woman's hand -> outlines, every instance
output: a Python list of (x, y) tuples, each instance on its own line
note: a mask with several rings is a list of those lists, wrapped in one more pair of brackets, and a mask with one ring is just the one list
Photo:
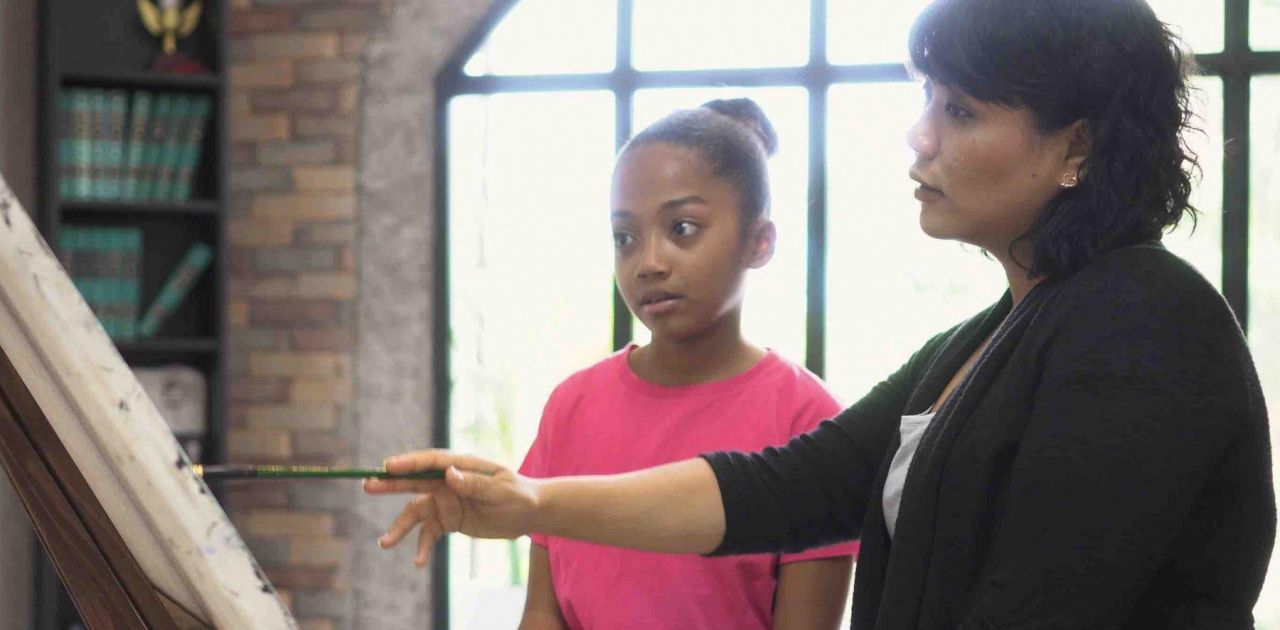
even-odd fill
[(415, 494), (378, 542), (382, 548), (392, 548), (416, 527), (420, 527), (417, 552), (414, 561), (417, 566), (426, 566), (433, 544), (449, 532), (458, 532), (479, 538), (514, 538), (528, 533), (538, 505), (538, 483), (488, 461), (442, 450), (426, 450), (399, 455), (386, 459), (385, 466), (390, 473), (405, 473), (423, 470), (445, 470), (445, 480), (366, 479), (363, 490), (373, 495), (407, 493)]
[(448, 532), (459, 532), (481, 538), (513, 538), (532, 532), (600, 544), (667, 553), (709, 553), (719, 545), (725, 532), (724, 509), (716, 477), (707, 461), (697, 458), (625, 474), (534, 479), (523, 477), (489, 461), (439, 450), (428, 450), (391, 457), (385, 464), (393, 474), (424, 470), (446, 470), (445, 480), (365, 480), (364, 487), (369, 494), (411, 493), (420, 495), (411, 500), (378, 542), (383, 548), (394, 546), (416, 527), (421, 527), (415, 564), (427, 564), (431, 546)]

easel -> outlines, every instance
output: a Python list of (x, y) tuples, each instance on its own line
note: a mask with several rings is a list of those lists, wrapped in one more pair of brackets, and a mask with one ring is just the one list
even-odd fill
[(85, 624), (94, 630), (122, 628), (173, 629), (202, 628), (295, 630), (299, 627), (216, 500), (192, 470), (180, 444), (26, 214), (0, 179), (0, 460), (54, 568)]
[(86, 626), (92, 630), (124, 628), (170, 629), (207, 627), (154, 589), (120, 536), (6, 354), (0, 346), (0, 460), (26, 510), (39, 541), (49, 557)]

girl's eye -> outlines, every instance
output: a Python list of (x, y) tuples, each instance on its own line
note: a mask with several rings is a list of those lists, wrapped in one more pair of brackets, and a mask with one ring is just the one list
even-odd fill
[(682, 220), (674, 223), (672, 227), (672, 233), (677, 236), (691, 236), (698, 229), (697, 225), (691, 222)]
[(634, 239), (631, 235), (623, 232), (614, 232), (613, 237), (615, 248), (621, 249), (632, 243)]
[(950, 116), (954, 118), (963, 119), (972, 118), (973, 114), (968, 110), (953, 103), (947, 103), (944, 107), (945, 112)]

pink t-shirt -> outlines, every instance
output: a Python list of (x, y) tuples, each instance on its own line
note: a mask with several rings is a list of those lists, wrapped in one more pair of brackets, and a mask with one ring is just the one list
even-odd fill
[[(714, 450), (754, 451), (783, 443), (835, 414), (841, 407), (816, 376), (770, 351), (759, 363), (740, 375), (706, 384), (666, 387), (640, 380), (627, 364), (626, 349), (568, 378), (555, 389), (545, 406), (539, 432), (519, 472), (534, 477), (620, 473), (686, 459)], [(711, 558), (633, 551), (535, 534), (530, 539), (548, 550), (555, 593), (569, 629), (770, 628), (779, 564), (857, 554), (857, 541), (783, 556), (768, 554)]]

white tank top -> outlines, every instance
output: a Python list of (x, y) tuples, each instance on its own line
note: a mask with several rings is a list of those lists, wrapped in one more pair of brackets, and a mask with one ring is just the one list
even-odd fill
[(891, 463), (886, 479), (882, 499), (882, 505), (886, 526), (891, 539), (894, 535), (900, 506), (903, 487), (909, 467), (919, 445), (922, 436), (935, 414), (930, 413), (918, 415), (907, 415), (902, 417), (900, 428), (900, 444)]

